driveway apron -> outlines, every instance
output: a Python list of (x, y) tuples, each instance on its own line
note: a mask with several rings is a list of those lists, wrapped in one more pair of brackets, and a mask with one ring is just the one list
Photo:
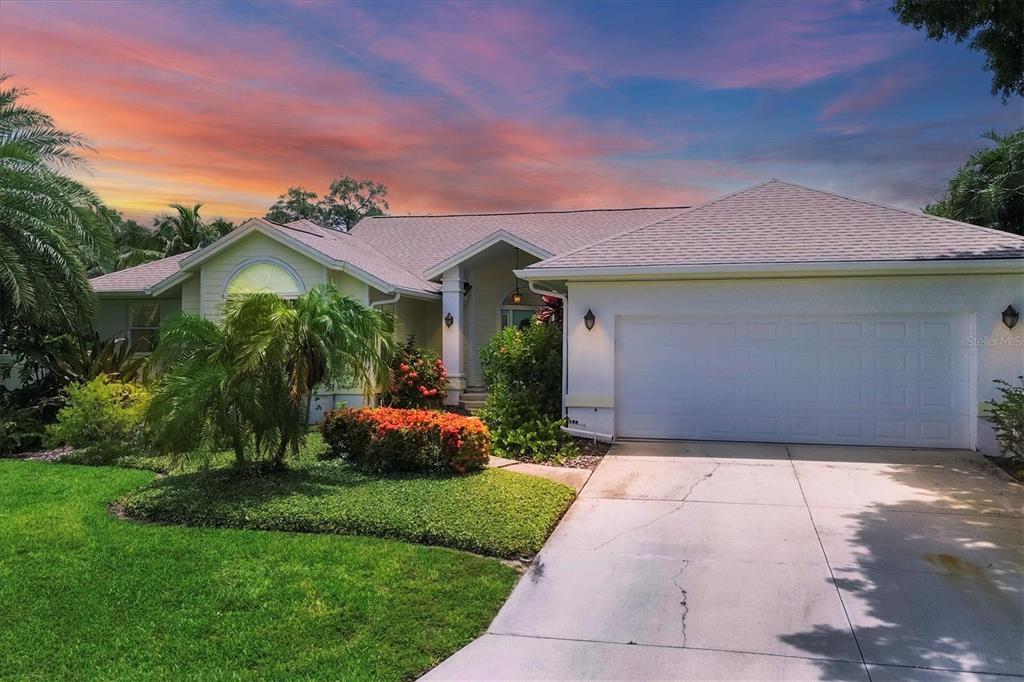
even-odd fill
[(430, 673), (428, 679), (894, 679), (965, 674), (1024, 675), (1024, 490), (974, 452), (699, 442), (630, 442), (617, 444), (606, 457), (485, 634)]

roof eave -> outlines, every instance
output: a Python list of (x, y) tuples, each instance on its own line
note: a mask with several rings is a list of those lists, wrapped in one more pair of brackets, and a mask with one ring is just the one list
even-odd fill
[(489, 234), (481, 239), (431, 267), (422, 276), (429, 281), (440, 276), (449, 269), (480, 253), (498, 243), (504, 242), (540, 259), (546, 259), (552, 257), (552, 253), (503, 229)]
[(571, 280), (575, 281), (704, 279), (849, 276), (922, 275), (951, 274), (1024, 274), (1024, 258), (1000, 258), (996, 259), (966, 259), (808, 262), (637, 266), (541, 267), (532, 266), (515, 271), (516, 276), (529, 281)]

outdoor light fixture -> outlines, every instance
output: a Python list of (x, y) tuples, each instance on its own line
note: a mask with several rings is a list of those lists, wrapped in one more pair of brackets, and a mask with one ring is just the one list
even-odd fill
[(454, 322), (454, 318), (450, 312), (445, 315), (444, 320), (445, 326), (450, 328)]
[(587, 331), (592, 330), (594, 326), (596, 321), (596, 317), (592, 311), (589, 307), (586, 313), (583, 318)]
[(1016, 326), (1019, 320), (1019, 313), (1011, 304), (1001, 313), (1002, 321), (1007, 328), (1012, 329)]
[(473, 287), (473, 285), (468, 282), (463, 282), (463, 293), (464, 297), (468, 297), (469, 294)]

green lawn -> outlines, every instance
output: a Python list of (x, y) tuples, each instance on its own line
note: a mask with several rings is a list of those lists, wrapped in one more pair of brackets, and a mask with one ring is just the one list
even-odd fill
[[(501, 562), (455, 551), (372, 538), (148, 525), (109, 517), (107, 503), (153, 480), (152, 472), (31, 462), (0, 461), (0, 679), (408, 679), (432, 666), (482, 632), (518, 578), (515, 572)], [(342, 489), (353, 490), (366, 505), (362, 517), (368, 525), (373, 507), (387, 512), (387, 502), (369, 504), (376, 493), (393, 500), (400, 490), (443, 505), (444, 494), (424, 492), (423, 484), (408, 482), (372, 486), (335, 466), (331, 474), (293, 473), (290, 485), (276, 492), (264, 483), (252, 512), (269, 526), (279, 510), (302, 498), (320, 509), (352, 509), (338, 500)], [(200, 508), (211, 500), (188, 505), (180, 496), (215, 494), (216, 488), (202, 486), (198, 477), (170, 480), (133, 500), (154, 510), (161, 498), (172, 508)], [(435, 514), (418, 524), (420, 532), (465, 537), (466, 527), (448, 528)], [(487, 474), (442, 488), (463, 496), (491, 485)], [(238, 498), (214, 504), (213, 511), (240, 522)], [(399, 526), (414, 527), (406, 516)]]
[(571, 488), (548, 480), (495, 469), (462, 476), (384, 476), (362, 474), (338, 460), (322, 462), (302, 460), (283, 474), (240, 476), (230, 468), (167, 477), (121, 498), (128, 515), (151, 521), (189, 525), (352, 534), (388, 537), (506, 557), (536, 554), (575, 496)]

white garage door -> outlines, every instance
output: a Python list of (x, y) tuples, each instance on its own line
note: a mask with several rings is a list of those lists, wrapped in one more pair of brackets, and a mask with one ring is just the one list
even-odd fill
[(616, 331), (616, 430), (623, 437), (883, 445), (964, 448), (971, 446), (971, 351), (967, 344), (971, 321), (966, 316), (874, 317), (744, 317), (696, 318), (618, 317)]

